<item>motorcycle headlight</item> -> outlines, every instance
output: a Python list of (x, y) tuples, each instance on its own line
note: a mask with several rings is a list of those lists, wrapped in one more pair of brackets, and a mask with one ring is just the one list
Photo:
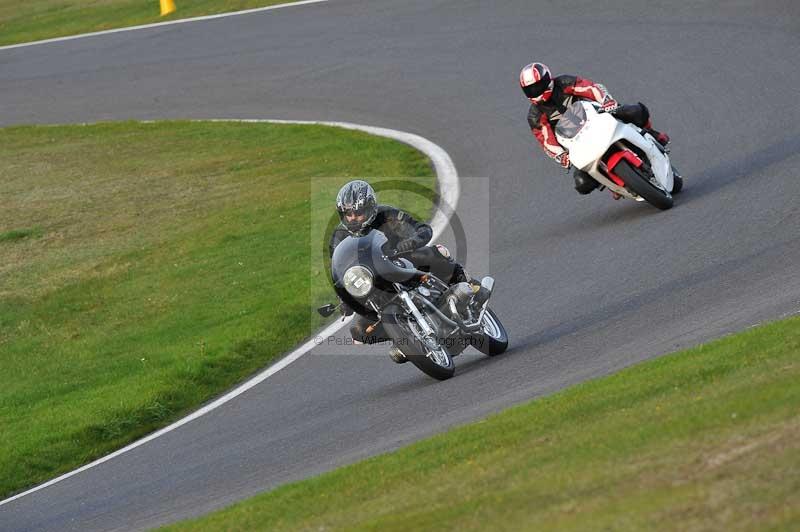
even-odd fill
[(373, 287), (373, 277), (371, 272), (366, 268), (362, 266), (353, 266), (345, 272), (343, 279), (344, 287), (353, 297), (362, 298), (368, 295), (371, 291)]

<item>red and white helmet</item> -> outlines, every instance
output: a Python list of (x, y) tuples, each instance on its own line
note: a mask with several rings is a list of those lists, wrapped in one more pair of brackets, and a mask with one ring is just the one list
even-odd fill
[(532, 103), (537, 104), (547, 101), (553, 93), (553, 82), (549, 68), (542, 63), (534, 62), (524, 67), (520, 72), (519, 79), (520, 85), (525, 95)]

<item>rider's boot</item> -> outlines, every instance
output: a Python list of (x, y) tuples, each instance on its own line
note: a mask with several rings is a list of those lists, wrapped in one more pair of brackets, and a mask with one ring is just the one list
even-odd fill
[(648, 120), (644, 128), (647, 132), (651, 134), (662, 146), (666, 147), (670, 141), (670, 137), (666, 133), (658, 131), (652, 128), (652, 124), (651, 120)]
[(664, 148), (668, 145), (670, 141), (670, 137), (666, 133), (657, 131), (650, 128), (649, 132)]
[(483, 283), (478, 283), (477, 286), (475, 284), (471, 284), (474, 292), (474, 295), (471, 302), (474, 309), (481, 309), (484, 305), (491, 295), (491, 290), (490, 290), (483, 286)]

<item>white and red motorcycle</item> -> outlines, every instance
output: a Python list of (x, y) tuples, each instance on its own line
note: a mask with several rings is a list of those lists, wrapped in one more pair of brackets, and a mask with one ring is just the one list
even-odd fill
[(555, 131), (558, 142), (569, 151), (570, 160), (573, 165), (591, 175), (596, 181), (621, 197), (647, 202), (661, 210), (673, 207), (673, 195), (681, 190), (683, 182), (670, 163), (667, 151), (650, 133), (631, 124), (622, 122), (609, 113), (602, 112), (596, 103), (585, 101), (576, 101), (570, 105), (557, 124)]

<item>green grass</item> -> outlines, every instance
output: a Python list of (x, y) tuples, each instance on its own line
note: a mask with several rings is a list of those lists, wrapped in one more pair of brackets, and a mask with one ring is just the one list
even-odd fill
[(319, 126), (194, 122), (124, 123), (77, 126), (17, 127), (0, 129), (0, 236), (0, 439), (0, 497), (81, 465), (163, 425), (259, 369), (309, 335), (322, 322), (312, 309), (333, 297), (321, 264), (324, 232), (334, 214), (334, 196), (341, 183), (358, 176), (406, 176), (403, 187), (422, 186), (422, 193), (397, 190), (397, 180), (373, 179), (382, 202), (402, 205), (422, 220), (429, 216), (434, 179), (428, 158), (408, 146), (359, 132)]
[(158, 0), (38, 0), (34, 1), (0, 0), (0, 45), (6, 45), (137, 25), (222, 13), (286, 3), (292, 0), (175, 0), (176, 12), (160, 17), (160, 5)]
[(7, 231), (0, 234), (0, 243), (5, 242), (11, 242), (27, 238), (34, 238), (42, 236), (42, 230), (39, 228), (35, 228), (31, 229), (20, 229)]
[(203, 518), (182, 523), (165, 530), (323, 530), (340, 529), (381, 530), (798, 530), (800, 521), (800, 317), (743, 332), (694, 349), (646, 362), (605, 378), (591, 381), (404, 448), (303, 482), (287, 485)]

